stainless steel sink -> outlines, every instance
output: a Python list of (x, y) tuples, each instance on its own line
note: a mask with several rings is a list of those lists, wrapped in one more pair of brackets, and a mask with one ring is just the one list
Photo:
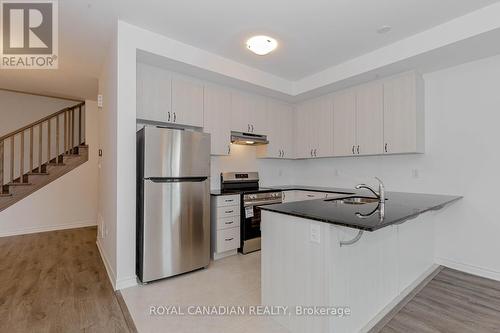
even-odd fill
[(378, 203), (379, 199), (378, 198), (366, 197), (347, 197), (349, 198), (330, 199), (325, 201), (332, 201), (341, 203), (346, 204), (356, 205), (360, 205), (372, 203)]

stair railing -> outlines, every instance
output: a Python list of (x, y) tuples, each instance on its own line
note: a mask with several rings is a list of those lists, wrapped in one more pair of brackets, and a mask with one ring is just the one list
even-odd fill
[[(0, 196), (6, 196), (10, 195), (9, 186), (29, 185), (29, 175), (43, 175), (47, 174), (47, 165), (62, 165), (64, 154), (78, 154), (78, 147), (85, 143), (85, 132), (84, 128), (85, 120), (85, 102), (81, 102), (73, 106), (65, 108), (55, 113), (34, 122), (17, 130), (0, 137)], [(26, 134), (29, 134), (29, 139), (28, 152), (25, 151), (26, 147), (25, 140)], [(25, 154), (29, 160), (28, 172), (26, 172)], [(16, 155), (16, 141), (19, 142), (19, 153)], [(5, 164), (9, 165), (9, 172), (6, 174)], [(19, 172), (18, 178), (15, 171), (17, 165)], [(6, 146), (9, 146), (9, 153), (6, 152)], [(52, 130), (53, 123), (55, 123), (55, 131)], [(51, 151), (54, 144), (55, 151)], [(34, 135), (36, 130), (38, 135)], [(52, 135), (54, 131), (55, 139)], [(61, 120), (63, 123), (61, 127)]]

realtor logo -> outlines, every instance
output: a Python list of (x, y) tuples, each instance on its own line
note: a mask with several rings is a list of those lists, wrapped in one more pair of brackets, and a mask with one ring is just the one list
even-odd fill
[(58, 19), (57, 1), (53, 0), (34, 0), (30, 1), (18, 0), (4, 0), (0, 1), (1, 9), (1, 59), (0, 68), (5, 69), (54, 69), (58, 68)]

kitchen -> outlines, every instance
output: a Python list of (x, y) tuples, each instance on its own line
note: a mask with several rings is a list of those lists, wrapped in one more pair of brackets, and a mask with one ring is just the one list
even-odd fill
[[(390, 216), (395, 192), (451, 196), (455, 198), (413, 208), (422, 214), (417, 218), (400, 224), (401, 228), (412, 226), (422, 220), (434, 222), (424, 234), (432, 257), (432, 263), (493, 279), (497, 277), (487, 242), (474, 241), (473, 246), (468, 240), (494, 237), (496, 227), (491, 218), (482, 214), (479, 220), (474, 214), (485, 204), (470, 196), (482, 192), (492, 164), (480, 164), (484, 172), (476, 172), (478, 165), (462, 155), (465, 149), (478, 160), (495, 157), (482, 154), (488, 149), (492, 130), (478, 130), (477, 119), (467, 111), (470, 107), (486, 116), (497, 101), (483, 82), (495, 82), (490, 73), (498, 59), (494, 57), (454, 66), (449, 63), (431, 71), (425, 65), (412, 62), (374, 74), (370, 74), (300, 99), (288, 99), (277, 93), (263, 92), (261, 88), (236, 82), (209, 71), (167, 60), (170, 50), (157, 45), (168, 44), (168, 40), (123, 23), (119, 30), (135, 42), (123, 46), (127, 53), (126, 64), (120, 64), (119, 70), (123, 75), (118, 99), (122, 108), (118, 126), (123, 136), (117, 147), (120, 152), (134, 144), (130, 133), (145, 123), (210, 133), (210, 171), (209, 175), (212, 207), (218, 208), (216, 199), (224, 184), (224, 173), (233, 172), (234, 177), (258, 172), (259, 187), (281, 189), (284, 206), (309, 199), (319, 202), (358, 193), (354, 186), (365, 183), (379, 193), (377, 177), (383, 181), (387, 195), (386, 216)], [(243, 219), (247, 213), (240, 202), (234, 205), (233, 216), (211, 217), (211, 228), (217, 228), (217, 221), (240, 216), (240, 225), (212, 230), (210, 257), (218, 259), (209, 263), (207, 272), (227, 262), (231, 266), (241, 260), (249, 260), (260, 267), (260, 259), (265, 260), (265, 249), (245, 255), (238, 254), (242, 243), (223, 246), (224, 242), (233, 242), (242, 233)], [(181, 280), (177, 277), (126, 290), (135, 275), (135, 256), (123, 254), (131, 250), (127, 246), (120, 255), (124, 258), (125, 299), (144, 297), (148, 287), (160, 293), (159, 284)], [(118, 154), (122, 183), (118, 204), (124, 211), (131, 211), (134, 199), (129, 194), (135, 190), (123, 176), (135, 174), (132, 159), (124, 154)], [(353, 248), (360, 247), (373, 236), (397, 228), (390, 226), (381, 230), (365, 231)], [(415, 287), (429, 276), (428, 266), (417, 270), (408, 285)], [(385, 307), (378, 307), (367, 312), (357, 328), (366, 327)], [(376, 202), (362, 204), (359, 213), (379, 215)], [(203, 284), (204, 271), (197, 271), (185, 278)], [(402, 296), (399, 291), (390, 290), (384, 306)], [(355, 240), (358, 230), (348, 230), (341, 241)], [(326, 222), (320, 225), (320, 243), (325, 235)], [(269, 144), (253, 146), (263, 135)], [(131, 226), (136, 222), (124, 217), (122, 224)], [(264, 209), (262, 225), (266, 225), (266, 216), (272, 216)], [(489, 122), (481, 121), (482, 129), (492, 126)], [(374, 197), (373, 193), (363, 191), (362, 197)], [(235, 144), (240, 138), (246, 145)], [(137, 104), (137, 114), (130, 109)], [(261, 241), (265, 242), (265, 226)], [(136, 237), (128, 232), (128, 240)], [(478, 233), (478, 224), (484, 232)]]

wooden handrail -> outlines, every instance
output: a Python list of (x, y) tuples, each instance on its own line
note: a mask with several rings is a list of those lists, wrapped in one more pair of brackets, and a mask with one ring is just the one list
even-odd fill
[(19, 129), (0, 137), (0, 141), (2, 141), (18, 134), (38, 125), (51, 119), (67, 111), (81, 106), (85, 104), (85, 102), (81, 102), (73, 106), (65, 108), (34, 122)]

